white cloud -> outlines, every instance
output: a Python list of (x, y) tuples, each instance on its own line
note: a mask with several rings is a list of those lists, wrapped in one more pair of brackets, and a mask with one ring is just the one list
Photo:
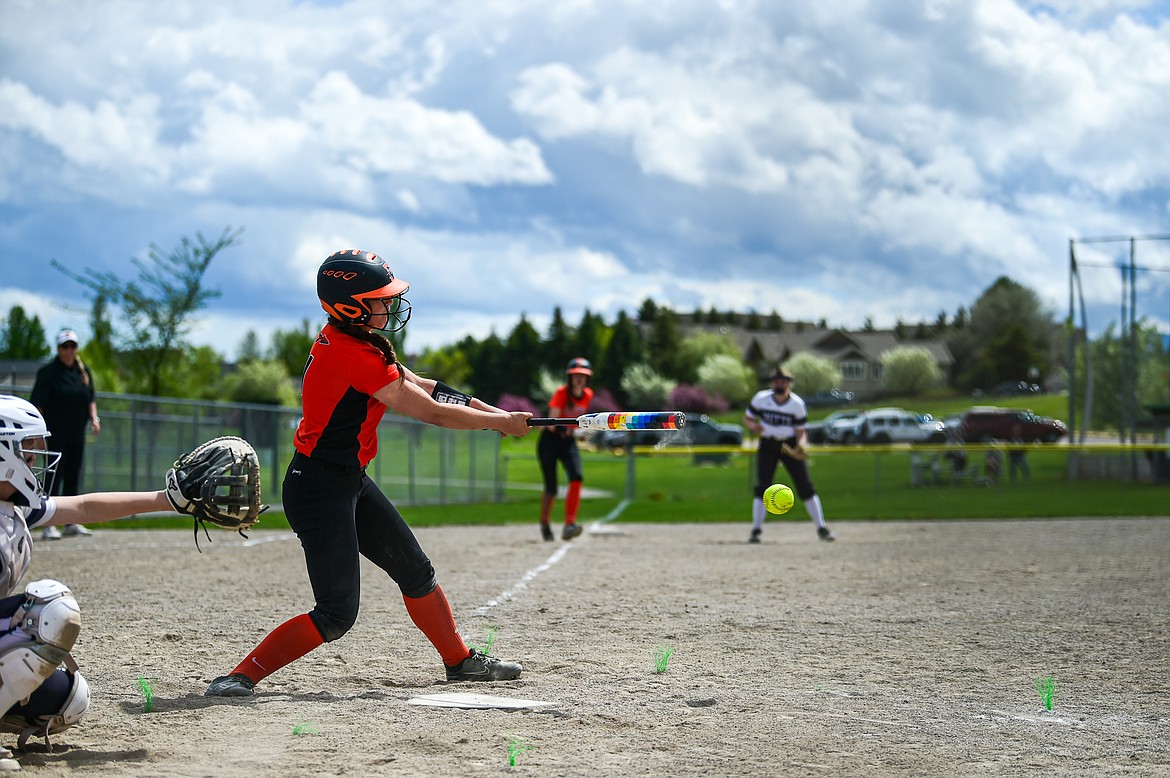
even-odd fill
[[(231, 307), (268, 306), (257, 322), (287, 327), (316, 312), (311, 279), (320, 260), (337, 248), (356, 246), (381, 252), (414, 284), (417, 342), (445, 341), (442, 332), (509, 331), (521, 311), (542, 323), (558, 304), (570, 319), (587, 307), (610, 316), (650, 296), (678, 307), (780, 307), (785, 317), (888, 324), (966, 305), (1001, 273), (1033, 286), (1057, 305), (1067, 292), (1067, 239), (1073, 235), (1163, 232), (1170, 209), (1170, 162), (1163, 138), (1170, 121), (1170, 26), (1160, 4), (1135, 0), (848, 2), (796, 4), (706, 0), (630, 3), (613, 0), (300, 3), (150, 2), (6, 3), (0, 11), (0, 224), (0, 257), (12, 284), (52, 303), (65, 293), (15, 260), (41, 244), (108, 268), (152, 242), (167, 246), (197, 230), (216, 235), (225, 224), (246, 225), (245, 246), (211, 273), (226, 291), (212, 312), (225, 326), (236, 320)], [(1115, 311), (1116, 290), (1105, 279), (1091, 291), (1105, 317)]]

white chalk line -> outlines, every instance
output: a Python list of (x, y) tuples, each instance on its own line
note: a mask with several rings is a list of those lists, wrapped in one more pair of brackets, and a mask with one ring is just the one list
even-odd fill
[[(514, 584), (508, 589), (475, 610), (476, 615), (484, 615), (494, 607), (509, 601), (527, 588), (529, 584), (541, 574), (552, 568), (556, 564), (575, 546), (584, 545), (579, 542), (575, 544), (567, 543), (557, 548), (549, 558), (540, 565), (528, 571)], [(591, 523), (582, 538), (586, 537), (593, 529), (613, 521), (618, 517), (628, 504), (629, 500), (623, 500), (606, 516)]]

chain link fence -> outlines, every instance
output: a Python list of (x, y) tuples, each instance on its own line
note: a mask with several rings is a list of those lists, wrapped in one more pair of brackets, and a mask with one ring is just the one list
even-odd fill
[[(264, 500), (278, 506), (285, 468), (294, 452), (292, 440), (300, 415), (300, 409), (255, 404), (214, 402), (99, 392), (97, 403), (102, 422), (100, 435), (88, 437), (83, 467), (83, 492), (162, 489), (164, 473), (181, 454), (210, 438), (226, 435), (240, 436), (252, 443), (260, 459)], [(387, 414), (378, 428), (379, 451), (367, 471), (389, 497), (400, 505), (449, 504), (502, 500), (504, 491), (499, 435), (491, 431), (455, 431), (435, 427), (410, 418)], [(30, 391), (17, 392), (27, 398)]]

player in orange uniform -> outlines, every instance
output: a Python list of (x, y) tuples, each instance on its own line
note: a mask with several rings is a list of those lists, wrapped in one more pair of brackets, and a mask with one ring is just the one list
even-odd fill
[[(571, 427), (545, 427), (539, 438), (537, 451), (544, 483), (540, 507), (540, 524), (542, 536), (547, 542), (555, 539), (549, 523), (551, 511), (557, 492), (557, 462), (564, 466), (568, 483), (565, 505), (565, 519), (561, 539), (570, 540), (584, 531), (576, 522), (583, 476), (580, 453)], [(593, 373), (591, 363), (585, 358), (578, 357), (570, 360), (566, 370), (566, 384), (559, 387), (549, 400), (549, 417), (575, 418), (587, 412), (595, 392), (587, 385)]]
[(302, 417), (294, 437), (295, 450), (283, 481), (283, 504), (289, 523), (301, 542), (315, 602), (314, 608), (277, 626), (230, 674), (213, 679), (205, 696), (250, 697), (256, 683), (319, 646), (342, 637), (357, 620), (360, 596), (359, 554), (386, 572), (399, 587), (410, 618), (437, 649), (446, 667), (446, 681), (497, 681), (518, 678), (523, 667), (469, 649), (458, 632), (450, 605), (436, 579), (435, 570), (402, 516), (365, 470), (378, 449), (377, 428), (386, 408), (437, 426), (463, 430), (491, 429), (513, 437), (527, 434), (529, 413), (503, 411), (431, 379), (420, 378), (399, 362), (391, 343), (380, 333), (401, 330), (410, 316), (406, 282), (396, 277), (384, 261), (370, 252), (349, 249), (329, 256), (318, 271), (317, 294), (330, 318), (312, 346), (303, 376)]

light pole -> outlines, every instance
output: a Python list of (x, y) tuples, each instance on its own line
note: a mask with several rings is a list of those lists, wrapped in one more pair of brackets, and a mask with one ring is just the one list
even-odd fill
[[(1077, 421), (1076, 404), (1076, 341), (1074, 285), (1079, 293), (1082, 319), (1082, 333), (1085, 340), (1085, 359), (1086, 387), (1081, 423), (1080, 442), (1084, 442), (1092, 407), (1093, 377), (1087, 319), (1080, 273), (1075, 250), (1077, 244), (1128, 242), (1129, 246), (1129, 261), (1120, 268), (1122, 277), (1120, 351), (1120, 383), (1121, 414), (1119, 434), (1121, 443), (1125, 443), (1128, 432), (1130, 446), (1135, 445), (1138, 413), (1137, 381), (1138, 375), (1138, 343), (1136, 323), (1136, 270), (1167, 271), (1167, 268), (1139, 267), (1136, 263), (1136, 242), (1170, 240), (1170, 235), (1156, 234), (1137, 236), (1102, 236), (1070, 239), (1069, 325), (1069, 401), (1070, 441), (1075, 433)], [(1136, 480), (1137, 463), (1136, 452), (1131, 449), (1131, 477)], [(1082, 262), (1082, 266), (1115, 267), (1116, 265)], [(1073, 458), (1069, 457), (1069, 476), (1073, 476)]]

